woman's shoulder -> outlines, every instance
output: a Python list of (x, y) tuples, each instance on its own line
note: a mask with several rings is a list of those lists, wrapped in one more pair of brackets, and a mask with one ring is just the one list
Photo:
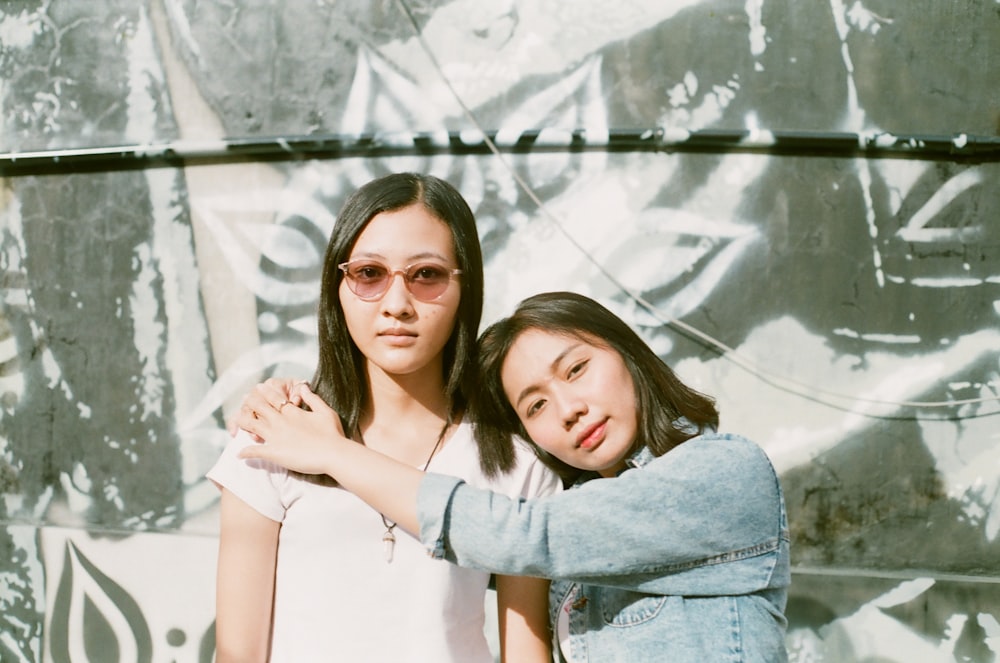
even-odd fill
[(227, 443), (215, 465), (206, 473), (206, 477), (221, 488), (225, 488), (259, 512), (273, 520), (281, 521), (286, 507), (289, 501), (288, 494), (295, 482), (284, 468), (260, 459), (242, 459), (238, 454), (244, 448), (256, 443), (249, 434), (241, 430)]
[(651, 462), (656, 465), (702, 465), (708, 468), (714, 467), (715, 472), (723, 471), (727, 467), (740, 467), (744, 473), (752, 467), (774, 471), (770, 459), (762, 447), (751, 439), (736, 433), (711, 431), (691, 438), (660, 457)]
[(525, 497), (538, 497), (555, 493), (563, 489), (562, 481), (558, 475), (540, 460), (529, 443), (516, 436), (513, 440), (513, 446), (515, 454), (515, 463), (512, 469), (506, 473), (498, 475), (495, 480), (499, 482), (505, 482), (514, 489), (509, 493)]
[(713, 432), (691, 438), (661, 456), (653, 458), (641, 470), (627, 471), (621, 476), (631, 482), (643, 484), (656, 491), (664, 486), (683, 487), (688, 491), (700, 495), (700, 499), (734, 505), (733, 514), (777, 508), (782, 499), (780, 479), (773, 465), (761, 446), (748, 438), (738, 434)]
[(218, 485), (228, 488), (238, 485), (250, 487), (255, 490), (269, 490), (278, 492), (287, 498), (316, 483), (307, 480), (301, 475), (291, 472), (282, 466), (262, 459), (245, 459), (238, 456), (241, 450), (257, 443), (247, 431), (239, 430), (227, 443), (216, 462), (205, 476)]
[(688, 441), (696, 441), (704, 444), (719, 445), (729, 448), (739, 447), (747, 449), (760, 449), (759, 445), (754, 441), (747, 437), (741, 434), (732, 432), (722, 432), (713, 430), (709, 430), (692, 438)]
[(252, 460), (239, 458), (239, 454), (241, 450), (256, 443), (249, 433), (240, 428), (233, 436), (229, 438), (215, 464), (208, 474), (209, 478), (213, 474), (229, 471), (233, 471), (237, 468), (247, 468), (261, 470), (267, 470), (280, 469), (272, 464), (262, 460)]
[[(479, 451), (473, 433), (473, 425), (467, 421), (463, 421), (447, 446), (454, 446), (451, 451), (450, 467), (443, 464), (436, 467), (433, 462), (430, 469), (436, 472), (458, 476), (473, 486), (494, 491), (512, 497), (538, 497), (556, 492), (562, 488), (562, 484), (558, 476), (540, 461), (528, 443), (518, 437), (512, 441), (516, 459), (513, 466), (508, 472), (500, 472), (493, 476), (487, 476), (483, 470), (479, 460)], [(455, 462), (457, 456), (461, 456), (461, 472), (448, 470), (457, 469)], [(442, 461), (446, 460), (442, 453)]]

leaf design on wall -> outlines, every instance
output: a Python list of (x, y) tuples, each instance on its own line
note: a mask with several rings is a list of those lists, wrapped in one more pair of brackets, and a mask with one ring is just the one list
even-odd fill
[(146, 663), (152, 660), (152, 640), (149, 628), (138, 604), (129, 593), (90, 561), (70, 540), (66, 545), (63, 567), (53, 606), (48, 636), (53, 663), (67, 663), (86, 660), (92, 663)]
[(1000, 274), (989, 272), (990, 260), (983, 260), (996, 234), (985, 221), (990, 218), (988, 189), (985, 185), (990, 179), (987, 167), (973, 167), (962, 169), (952, 166), (940, 166), (935, 169), (927, 168), (921, 172), (911, 188), (905, 189), (893, 172), (883, 172), (890, 211), (893, 216), (888, 225), (892, 233), (886, 240), (886, 274), (891, 282), (935, 289), (971, 287), (1000, 282)]

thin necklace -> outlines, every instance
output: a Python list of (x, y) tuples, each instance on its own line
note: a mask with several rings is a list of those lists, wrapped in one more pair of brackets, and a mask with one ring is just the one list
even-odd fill
[[(394, 533), (397, 523), (389, 521), (380, 511), (379, 514), (386, 530), (382, 538), (383, 543), (383, 547), (386, 563), (390, 563), (393, 561), (394, 549), (396, 538)], [(450, 423), (446, 421), (428, 457), (421, 470), (425, 473), (432, 459), (442, 443)]]

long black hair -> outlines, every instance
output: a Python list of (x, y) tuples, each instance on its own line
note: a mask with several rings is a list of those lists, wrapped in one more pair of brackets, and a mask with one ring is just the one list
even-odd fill
[[(687, 440), (709, 429), (717, 428), (719, 416), (713, 399), (685, 385), (676, 375), (626, 323), (599, 303), (585, 296), (570, 292), (551, 292), (536, 295), (522, 301), (513, 314), (494, 323), (484, 331), (479, 340), (480, 383), (471, 404), (471, 413), (484, 467), (503, 465), (514, 435), (530, 442), (530, 438), (504, 392), (501, 376), (503, 364), (515, 341), (526, 331), (535, 330), (577, 338), (587, 343), (612, 349), (621, 356), (632, 378), (636, 394), (638, 429), (630, 453), (647, 446), (654, 455), (660, 456)], [(564, 463), (533, 444), (536, 455), (567, 482), (572, 482), (581, 474), (581, 470)]]
[(337, 265), (347, 260), (359, 236), (376, 215), (419, 204), (450, 228), (460, 275), (461, 294), (454, 328), (444, 348), (443, 370), (449, 406), (448, 421), (454, 421), (466, 410), (476, 359), (476, 338), (483, 308), (483, 259), (474, 216), (467, 202), (451, 184), (434, 176), (412, 173), (395, 173), (374, 180), (357, 189), (345, 202), (337, 218), (325, 253), (318, 313), (319, 362), (310, 388), (340, 415), (347, 436), (356, 436), (369, 385), (364, 358), (348, 331), (339, 296), (339, 287), (343, 274)]

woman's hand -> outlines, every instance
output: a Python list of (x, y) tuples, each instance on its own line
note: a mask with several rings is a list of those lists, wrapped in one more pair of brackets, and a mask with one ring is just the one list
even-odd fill
[(310, 409), (305, 409), (288, 402), (274, 404), (274, 390), (261, 385), (247, 396), (241, 409), (239, 426), (263, 442), (244, 448), (239, 455), (243, 458), (256, 458), (272, 462), (288, 469), (306, 474), (331, 474), (330, 458), (343, 443), (356, 444), (344, 436), (339, 416), (304, 384), (296, 388), (299, 402)]
[(244, 447), (239, 454), (240, 458), (265, 460), (304, 474), (326, 474), (334, 478), (342, 488), (349, 490), (410, 533), (417, 533), (419, 526), (416, 510), (416, 498), (424, 472), (388, 457), (344, 436), (340, 418), (324, 401), (303, 384), (298, 391), (303, 407), (290, 406), (278, 400), (275, 407), (274, 392), (267, 388), (256, 389), (246, 397), (240, 416), (240, 426), (263, 442)]
[[(254, 414), (273, 409), (280, 412), (286, 405), (299, 406), (302, 402), (301, 389), (308, 389), (307, 382), (288, 378), (269, 378), (265, 382), (255, 385), (251, 391), (244, 399), (234, 418), (228, 422), (227, 429), (232, 437), (242, 428), (250, 432), (255, 418)], [(257, 441), (261, 441), (260, 437), (254, 436)]]

